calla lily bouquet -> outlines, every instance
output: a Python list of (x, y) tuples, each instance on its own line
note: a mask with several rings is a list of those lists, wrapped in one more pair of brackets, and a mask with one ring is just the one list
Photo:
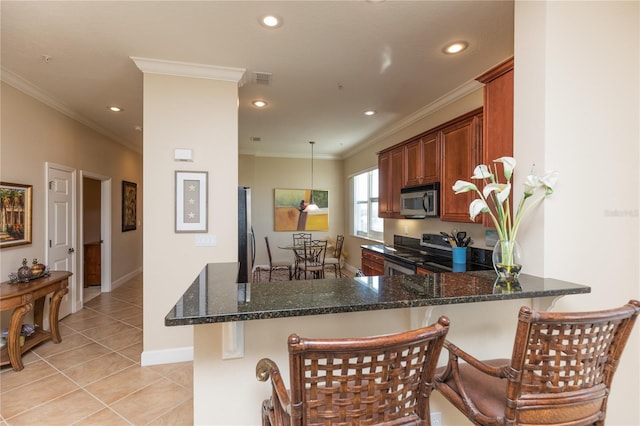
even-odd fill
[[(472, 201), (469, 207), (470, 218), (474, 220), (480, 212), (489, 214), (495, 226), (499, 240), (511, 242), (515, 241), (519, 227), (524, 216), (534, 207), (542, 202), (546, 196), (552, 194), (558, 178), (558, 172), (554, 171), (549, 172), (542, 176), (528, 175), (525, 180), (523, 193), (514, 215), (508, 201), (512, 186), (511, 181), (513, 171), (516, 165), (516, 160), (511, 157), (502, 157), (493, 161), (493, 174), (489, 166), (483, 164), (476, 166), (471, 179), (482, 180), (485, 185), (481, 192), (474, 183), (459, 180), (454, 184), (453, 189), (457, 194), (474, 191), (481, 197)], [(504, 182), (500, 182), (497, 178), (497, 167), (496, 163), (502, 163), (504, 172)]]

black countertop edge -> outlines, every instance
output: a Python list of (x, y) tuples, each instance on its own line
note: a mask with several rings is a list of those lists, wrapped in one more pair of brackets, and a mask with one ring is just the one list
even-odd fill
[[(454, 298), (426, 300), (408, 300), (393, 302), (325, 308), (311, 308), (267, 311), (255, 313), (203, 316), (172, 318), (165, 317), (165, 326), (174, 326), (195, 325), (244, 321), (295, 317), (371, 311), (449, 305), (507, 300), (522, 299), (522, 295), (517, 292), (496, 295), (472, 296)], [(550, 291), (528, 292), (526, 298), (550, 297), (574, 294), (583, 294), (590, 293), (590, 288), (586, 288), (566, 291)]]
[(521, 276), (521, 289), (505, 293), (495, 286), (495, 273), (491, 271), (481, 271), (462, 273), (449, 272), (424, 275), (365, 277), (249, 284), (236, 283), (237, 263), (207, 265), (165, 318), (165, 326), (178, 326), (330, 314), (405, 308), (460, 304), (505, 300), (524, 299), (590, 293), (590, 287), (562, 281), (525, 275)]

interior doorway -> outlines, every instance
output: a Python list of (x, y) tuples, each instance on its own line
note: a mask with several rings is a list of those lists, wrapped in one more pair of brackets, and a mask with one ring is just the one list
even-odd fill
[(82, 243), (80, 261), (80, 271), (82, 279), (82, 299), (84, 303), (103, 292), (111, 292), (111, 207), (111, 178), (104, 176), (85, 171), (81, 172), (81, 222), (80, 226)]

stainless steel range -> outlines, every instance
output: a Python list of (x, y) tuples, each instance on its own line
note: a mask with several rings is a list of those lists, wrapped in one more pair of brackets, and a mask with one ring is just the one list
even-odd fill
[(384, 273), (386, 276), (403, 275), (412, 275), (416, 273), (416, 265), (411, 262), (406, 262), (397, 257), (389, 256), (385, 253), (384, 268)]
[[(436, 272), (453, 272), (452, 250), (450, 244), (439, 234), (423, 234), (421, 239), (394, 235), (394, 247), (384, 247), (384, 265), (385, 275), (398, 275), (415, 274), (418, 266)], [(492, 268), (490, 251), (477, 248), (470, 247), (467, 264), (465, 270), (484, 270)]]

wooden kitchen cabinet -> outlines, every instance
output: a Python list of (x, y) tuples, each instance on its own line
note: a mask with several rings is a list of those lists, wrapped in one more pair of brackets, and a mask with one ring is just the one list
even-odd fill
[(483, 108), (478, 108), (402, 143), (378, 153), (379, 181), (379, 209), (378, 216), (382, 218), (401, 218), (400, 189), (404, 187), (440, 182), (440, 217), (441, 221), (470, 222), (468, 206), (475, 197), (474, 193), (456, 195), (451, 188), (458, 179), (469, 181), (475, 167), (481, 163), (483, 146)]
[(430, 270), (423, 267), (417, 267), (416, 270), (416, 275), (423, 275), (430, 274), (434, 273), (434, 272)]
[(378, 216), (382, 218), (403, 218), (400, 214), (400, 190), (402, 186), (404, 174), (404, 168), (403, 164), (404, 158), (404, 150), (403, 145), (390, 150), (381, 152), (378, 158), (379, 188), (379, 207)]
[(459, 222), (471, 222), (469, 215), (469, 205), (478, 196), (473, 192), (461, 194), (455, 194), (452, 188), (457, 180), (470, 181), (475, 167), (480, 163), (482, 151), (482, 107), (462, 116), (450, 125), (442, 129), (441, 134), (442, 159), (441, 200), (440, 219), (444, 221)]
[(368, 249), (362, 248), (362, 259), (361, 263), (362, 271), (365, 276), (384, 276), (384, 256), (381, 254)]
[(84, 287), (101, 284), (101, 243), (99, 242), (84, 243)]
[[(491, 166), (494, 160), (504, 156), (513, 156), (513, 121), (514, 99), (514, 58), (512, 57), (475, 79), (485, 85), (483, 106), (484, 110), (483, 123), (483, 144), (482, 163)], [(493, 223), (487, 215), (482, 215), (484, 227), (493, 227)], [(502, 165), (498, 164), (499, 173), (502, 173)], [(513, 192), (512, 190), (510, 202), (513, 206)], [(503, 182), (503, 175), (499, 175)]]
[(438, 132), (434, 132), (422, 137), (414, 139), (404, 145), (404, 182), (403, 187), (421, 185), (429, 183), (438, 182), (440, 174), (440, 154)]

